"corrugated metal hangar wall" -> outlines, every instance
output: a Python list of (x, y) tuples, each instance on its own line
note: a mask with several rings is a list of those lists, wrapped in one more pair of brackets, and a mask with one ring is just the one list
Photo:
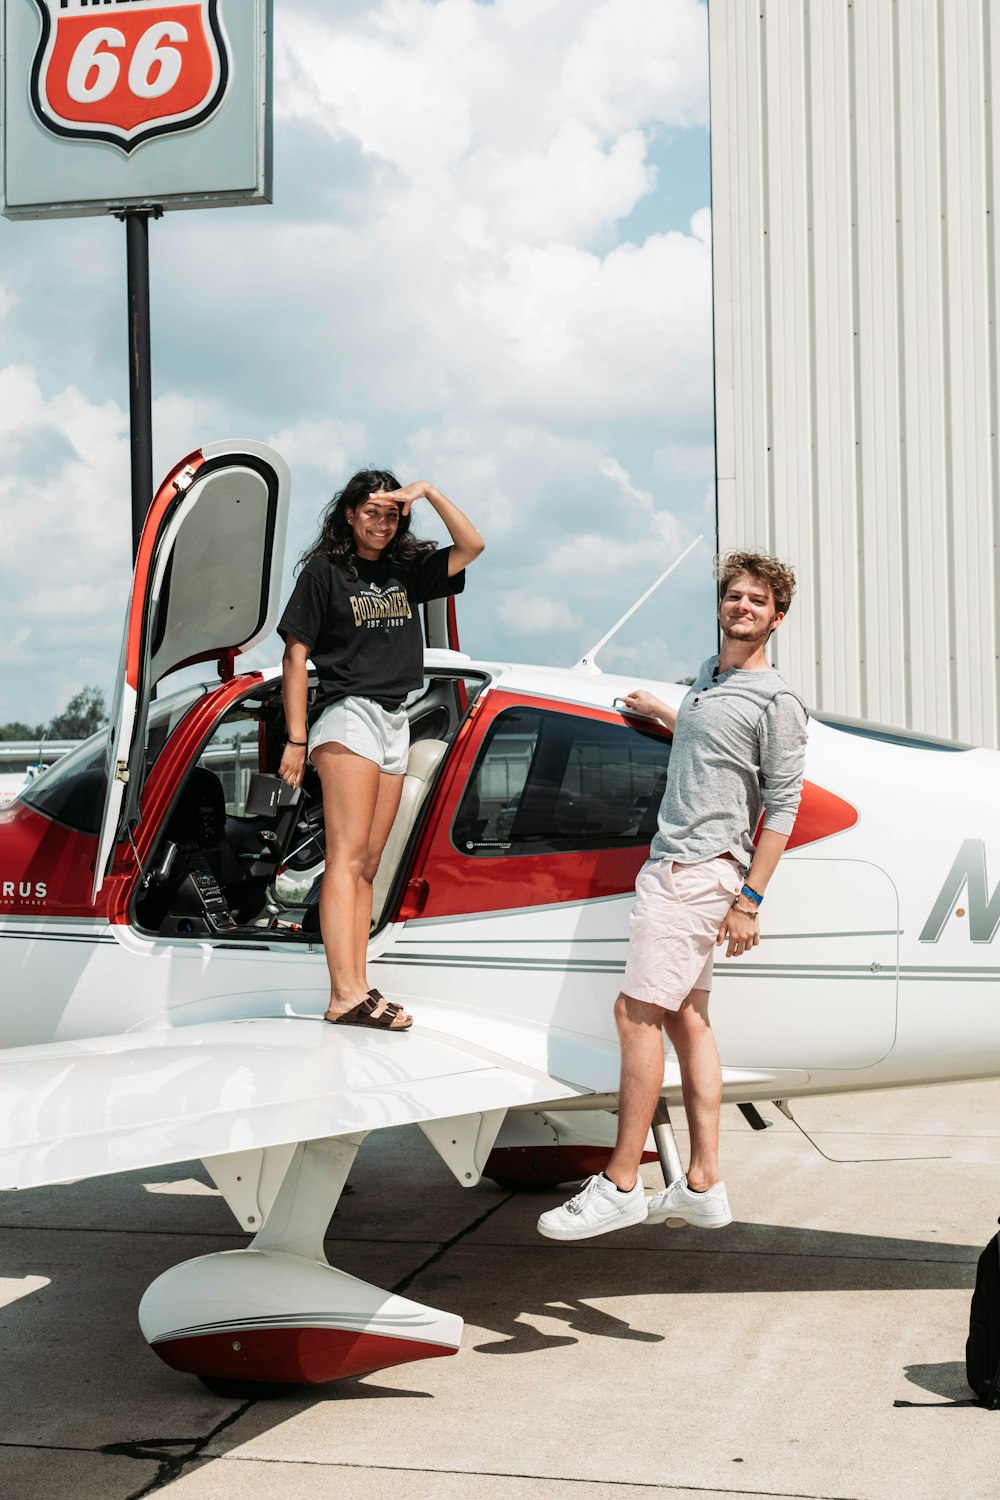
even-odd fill
[(719, 527), (722, 548), (757, 543), (797, 565), (801, 590), (775, 642), (775, 662), (815, 707), (982, 744), (1000, 744), (1000, 494), (996, 327), (1000, 142), (1000, 0), (709, 0)]

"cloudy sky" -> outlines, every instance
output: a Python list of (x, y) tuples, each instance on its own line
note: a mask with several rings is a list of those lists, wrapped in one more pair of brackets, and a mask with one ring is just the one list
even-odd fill
[[(715, 645), (709, 565), (714, 530), (706, 7), (698, 0), (276, 0), (274, 206), (171, 214), (150, 227), (156, 476), (191, 449), (219, 438), (250, 437), (276, 444), (293, 468), (293, 498), (285, 587), (325, 500), (360, 465), (392, 466), (403, 480), (428, 477), (472, 515), (489, 543), (459, 607), (463, 648), (478, 656), (572, 664), (700, 531), (707, 540), (601, 656), (604, 668), (667, 677), (687, 675)], [(109, 218), (40, 223), (0, 223), (0, 719), (47, 720), (85, 682), (111, 689), (129, 573), (129, 482), (123, 227)], [(277, 660), (274, 640), (254, 659)]]

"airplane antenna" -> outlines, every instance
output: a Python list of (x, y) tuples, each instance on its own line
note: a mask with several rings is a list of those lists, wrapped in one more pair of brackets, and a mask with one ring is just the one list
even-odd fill
[(703, 539), (703, 534), (699, 534), (689, 545), (681, 555), (676, 559), (598, 642), (576, 663), (574, 670), (596, 675), (601, 670), (596, 663), (597, 654), (619, 630), (687, 557)]

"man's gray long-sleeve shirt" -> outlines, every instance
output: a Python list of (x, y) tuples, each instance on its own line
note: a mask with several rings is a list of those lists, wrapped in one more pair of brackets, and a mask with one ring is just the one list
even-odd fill
[(728, 853), (747, 871), (755, 854), (753, 838), (765, 808), (764, 827), (785, 835), (791, 832), (800, 800), (807, 730), (807, 711), (801, 699), (772, 667), (758, 670), (731, 669), (715, 677), (720, 658), (706, 660), (679, 710), (673, 737), (666, 788), (658, 815), (658, 829), (651, 846), (651, 856), (689, 865)]

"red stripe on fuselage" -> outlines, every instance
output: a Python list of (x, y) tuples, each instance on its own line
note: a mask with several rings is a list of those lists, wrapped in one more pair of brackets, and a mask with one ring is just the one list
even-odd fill
[[(451, 828), (482, 745), (497, 715), (515, 708), (534, 708), (621, 725), (623, 716), (610, 710), (496, 690), (480, 699), (451, 755), (450, 770), (438, 791), (438, 803), (423, 830), (407, 880), (419, 877), (427, 882), (427, 895), (420, 914), (422, 919), (582, 901), (630, 894), (635, 878), (649, 851), (645, 843), (625, 848), (581, 850), (557, 853), (481, 856), (465, 854), (452, 843)], [(859, 820), (856, 808), (825, 788), (805, 782), (798, 816), (787, 847), (802, 847), (852, 827)], [(658, 732), (642, 720), (645, 732)]]
[[(83, 917), (105, 916), (111, 922), (126, 923), (128, 906), (138, 873), (135, 856), (127, 840), (118, 846), (111, 871), (94, 907), (90, 898), (97, 838), (53, 821), (21, 801), (0, 811), (0, 916)], [(196, 701), (173, 731), (151, 773), (141, 799), (141, 820), (134, 836), (140, 860), (144, 865), (161, 833), (164, 819), (190, 765), (226, 710), (263, 677), (258, 671), (237, 677)], [(22, 886), (31, 885), (31, 891), (27, 897), (20, 895)], [(12, 887), (11, 895), (4, 895), (4, 881)], [(40, 883), (45, 887), (44, 898), (36, 895)]]

